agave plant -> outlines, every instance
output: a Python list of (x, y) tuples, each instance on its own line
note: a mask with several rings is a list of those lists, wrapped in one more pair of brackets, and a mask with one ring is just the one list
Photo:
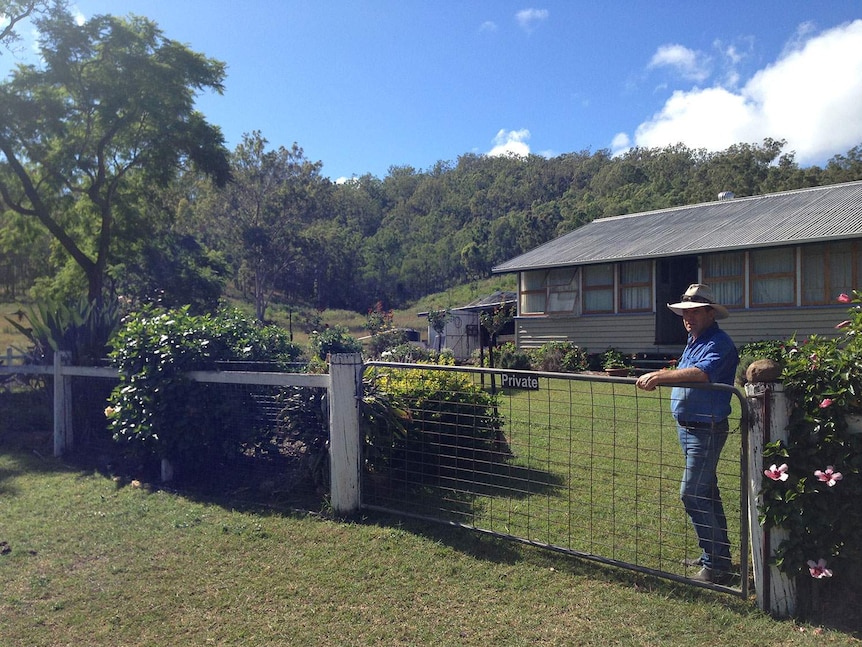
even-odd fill
[(38, 303), (21, 316), (26, 322), (19, 322), (5, 317), (31, 344), (28, 354), (34, 363), (52, 363), (55, 352), (68, 352), (72, 363), (79, 365), (95, 363), (106, 356), (110, 339), (118, 329), (121, 316), (118, 304), (88, 302), (85, 298), (73, 303), (48, 302)]

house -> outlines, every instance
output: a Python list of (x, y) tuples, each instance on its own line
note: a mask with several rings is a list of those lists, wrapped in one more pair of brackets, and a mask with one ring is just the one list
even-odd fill
[[(490, 342), (488, 332), (481, 325), (481, 312), (491, 313), (502, 307), (514, 307), (517, 300), (517, 293), (498, 290), (491, 294), (477, 299), (464, 306), (449, 309), (442, 336), (438, 334), (431, 325), (428, 326), (428, 347), (434, 349), (450, 349), (456, 360), (462, 361), (470, 358), (473, 352), (489, 346)], [(514, 340), (514, 324), (510, 323), (498, 336), (498, 341)], [(418, 316), (427, 316), (428, 312), (420, 312)]]
[(732, 315), (721, 323), (738, 345), (752, 341), (837, 334), (834, 325), (845, 317), (847, 306), (837, 303), (836, 296), (862, 286), (862, 181), (742, 198), (723, 193), (718, 201), (599, 219), (493, 268), (494, 273), (519, 273), (515, 340), (520, 348), (531, 349), (551, 341), (571, 341), (594, 353), (612, 347), (627, 353), (675, 354), (682, 351), (686, 336), (679, 317), (670, 312), (665, 304), (677, 301), (690, 283), (701, 282), (711, 286), (718, 299), (730, 309)]

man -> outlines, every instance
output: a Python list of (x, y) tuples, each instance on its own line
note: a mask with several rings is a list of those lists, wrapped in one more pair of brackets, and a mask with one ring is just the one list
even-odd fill
[[(704, 582), (725, 584), (730, 581), (731, 558), (726, 519), (718, 488), (716, 471), (719, 457), (728, 436), (731, 392), (675, 386), (671, 394), (671, 409), (678, 426), (678, 437), (686, 462), (680, 489), (681, 499), (694, 527), (702, 553), (698, 560), (686, 560), (686, 565), (700, 565), (701, 569), (692, 579)], [(691, 284), (678, 303), (668, 305), (669, 309), (681, 317), (689, 338), (677, 369), (652, 372), (639, 377), (636, 384), (641, 389), (651, 391), (660, 385), (674, 385), (703, 382), (733, 385), (739, 360), (736, 348), (730, 337), (718, 327), (716, 320), (726, 318), (729, 314), (725, 307), (717, 303), (710, 288), (702, 284)]]

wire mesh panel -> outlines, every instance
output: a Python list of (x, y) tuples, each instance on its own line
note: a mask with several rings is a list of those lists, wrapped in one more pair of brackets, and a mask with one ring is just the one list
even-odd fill
[[(699, 557), (702, 551), (680, 500), (680, 479), (685, 463), (670, 410), (670, 388), (647, 392), (636, 389), (633, 379), (581, 374), (573, 375), (442, 367), (434, 369), (381, 364), (370, 369), (375, 389), (397, 391), (400, 385), (421, 384), (417, 389), (400, 387), (408, 396), (400, 433), (392, 433), (388, 447), (367, 445), (362, 504), (366, 507), (438, 520), (680, 580), (692, 576), (700, 566), (686, 566), (683, 561)], [(742, 401), (734, 401), (728, 440), (718, 466), (719, 487), (729, 525), (735, 569), (746, 550), (741, 462)], [(458, 375), (429, 386), (430, 376), (451, 372)]]
[[(328, 436), (328, 416), (325, 387), (290, 385), (291, 379), (303, 379), (289, 374), (228, 372), (189, 374), (190, 379), (171, 385), (171, 393), (162, 394), (157, 404), (171, 413), (160, 418), (165, 426), (153, 430), (170, 449), (169, 458), (174, 469), (174, 483), (185, 488), (205, 490), (209, 494), (232, 493), (250, 502), (276, 505), (307, 500), (309, 496), (316, 496), (327, 484), (326, 444)], [(110, 395), (120, 380), (77, 376), (72, 379), (73, 404), (74, 452), (79, 461), (90, 464), (97, 469), (155, 479), (159, 478), (158, 456), (135, 442), (119, 442), (113, 437), (105, 409), (114, 405)]]

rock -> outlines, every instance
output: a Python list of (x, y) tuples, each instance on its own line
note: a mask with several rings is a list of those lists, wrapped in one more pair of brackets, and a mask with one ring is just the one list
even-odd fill
[(772, 382), (777, 381), (781, 374), (782, 370), (780, 364), (772, 360), (766, 359), (760, 359), (751, 363), (746, 370), (746, 380), (751, 383), (762, 382)]

